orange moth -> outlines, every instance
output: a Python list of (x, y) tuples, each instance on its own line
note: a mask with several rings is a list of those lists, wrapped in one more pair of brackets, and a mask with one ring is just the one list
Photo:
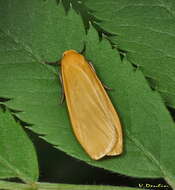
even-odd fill
[(122, 130), (119, 118), (101, 82), (98, 78), (94, 70), (90, 64), (86, 60), (83, 55), (79, 54), (74, 50), (65, 51), (61, 60), (61, 73), (63, 85), (65, 96), (70, 118), (72, 124), (73, 130), (79, 142), (87, 153), (92, 159), (97, 160), (105, 156), (111, 156), (122, 154), (123, 144)]

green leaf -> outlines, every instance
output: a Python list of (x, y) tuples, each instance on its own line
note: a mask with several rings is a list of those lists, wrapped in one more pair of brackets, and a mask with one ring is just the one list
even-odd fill
[[(139, 190), (140, 188), (121, 187), (116, 186), (112, 186), (106, 185), (107, 186), (99, 185), (81, 185), (67, 184), (63, 184), (45, 183), (35, 183), (33, 187), (33, 189), (30, 185), (26, 184), (14, 183), (15, 182), (0, 181), (0, 188), (4, 189), (5, 190), (40, 190), (75, 190), (121, 190), (119, 189), (126, 190)], [(139, 185), (142, 186), (142, 184)]]
[(36, 0), (38, 1), (33, 0), (29, 1), (11, 0), (4, 1), (0, 0), (0, 15), (1, 19), (0, 26), (0, 42), (1, 56), (5, 59), (14, 58), (13, 62), (30, 61), (40, 62), (49, 61), (56, 61), (61, 56), (62, 52), (66, 50), (72, 48), (80, 52), (83, 48), (83, 41), (85, 34), (84, 26), (80, 17), (74, 11), (70, 10), (67, 17), (63, 8), (60, 4), (58, 7), (55, 0), (50, 1)]
[(79, 151), (80, 148), (73, 135), (70, 126), (66, 110), (64, 105), (60, 105), (60, 86), (58, 76), (58, 72), (46, 64), (39, 64), (39, 61), (59, 59), (64, 51), (68, 49), (75, 49), (78, 51), (82, 50), (84, 46), (85, 33), (82, 19), (71, 9), (66, 17), (63, 7), (60, 4), (58, 7), (55, 1), (51, 1), (33, 0), (29, 2), (16, 0), (14, 4), (13, 0), (4, 1), (0, 0), (0, 13), (2, 17), (2, 21), (0, 24), (0, 59), (0, 79), (2, 79), (0, 83), (0, 97), (4, 97), (11, 98), (11, 101), (6, 103), (9, 107), (22, 112), (15, 114), (21, 119), (35, 125), (31, 129), (37, 133), (43, 135), (42, 138), (47, 139), (47, 141), (59, 147), (66, 152), (68, 146), (68, 152), (76, 152), (76, 148), (72, 150), (69, 143), (73, 142)]
[[(20, 30), (18, 29), (14, 36), (9, 35), (12, 25), (11, 17), (6, 19), (7, 25), (4, 21), (4, 27), (1, 39), (3, 49), (0, 53), (0, 97), (13, 98), (9, 101), (4, 103), (8, 107), (21, 111), (16, 114), (20, 119), (32, 124), (31, 130), (43, 136), (40, 137), (53, 144), (57, 148), (62, 150), (68, 154), (84, 161), (92, 165), (131, 176), (144, 177), (165, 177), (172, 184), (175, 168), (174, 169), (175, 151), (172, 147), (174, 146), (175, 131), (174, 124), (158, 93), (151, 91), (140, 70), (134, 70), (130, 63), (125, 60), (121, 62), (120, 57), (116, 50), (112, 50), (107, 40), (103, 40), (99, 42), (96, 32), (90, 31), (87, 38), (86, 47), (86, 57), (93, 62), (98, 74), (103, 82), (115, 90), (109, 93), (113, 102), (116, 107), (121, 119), (123, 125), (125, 146), (123, 155), (97, 161), (91, 160), (82, 149), (73, 134), (69, 120), (67, 110), (65, 104), (59, 105), (60, 93), (60, 86), (58, 80), (58, 73), (52, 68), (44, 64), (39, 64), (39, 59), (31, 59), (30, 54), (23, 45), (24, 38), (28, 38), (29, 33), (23, 29), (23, 39), (16, 33)], [(86, 37), (78, 31), (83, 31), (81, 27), (82, 23), (81, 19), (72, 10), (66, 17), (63, 11), (53, 12), (56, 14), (53, 18), (57, 17), (58, 23), (55, 23), (55, 28), (59, 27), (65, 29), (58, 32), (56, 29), (54, 36), (59, 36), (59, 40), (65, 37), (65, 30), (67, 33), (67, 40), (68, 48), (79, 50), (84, 46), (82, 42)], [(27, 15), (30, 23), (32, 17), (33, 23), (42, 15), (41, 22), (45, 14), (39, 14), (47, 2), (49, 7), (47, 11), (52, 13), (54, 9), (63, 10), (63, 8), (54, 5), (51, 9), (50, 1), (46, 1), (29, 9), (35, 12), (23, 12), (25, 18)], [(48, 36), (45, 44), (55, 44), (49, 49), (51, 54), (57, 50), (59, 56), (64, 51), (59, 43), (55, 43), (53, 39)], [(32, 52), (36, 52), (37, 57), (47, 56), (47, 52), (37, 51), (41, 46), (38, 42), (38, 46), (31, 45)], [(42, 34), (38, 28), (38, 32), (33, 33), (35, 37), (40, 35), (47, 36), (44, 30)], [(15, 10), (8, 11), (7, 10), (13, 7), (9, 5), (5, 11), (15, 15)], [(69, 25), (70, 32), (60, 25), (66, 26)], [(56, 58), (48, 55), (49, 60)], [(75, 30), (75, 22), (79, 24)], [(74, 38), (82, 39), (75, 42)], [(22, 8), (17, 11), (20, 12), (25, 8)], [(20, 22), (21, 24), (25, 25), (25, 22)], [(74, 30), (74, 37), (71, 31)], [(26, 1), (21, 3), (25, 5)], [(53, 22), (51, 18), (49, 22)], [(28, 9), (24, 6), (27, 11)]]
[(18, 123), (16, 123), (14, 119), (8, 111), (4, 112), (0, 108), (0, 179), (4, 178), (17, 177), (24, 181), (24, 182), (29, 183), (36, 181), (38, 178), (38, 164), (35, 150), (33, 146), (33, 145), (24, 131)]
[(121, 190), (119, 189), (124, 190), (139, 190), (140, 188), (123, 187), (119, 186), (99, 185), (82, 185), (66, 184), (57, 184), (41, 183), (37, 183), (39, 188), (39, 190), (42, 189), (40, 190), (44, 189), (49, 190), (49, 189), (56, 190), (59, 188), (61, 190)]
[(116, 35), (110, 38), (113, 43), (116, 44), (116, 47), (127, 52), (127, 58), (132, 64), (137, 65), (148, 79), (152, 87), (156, 89), (160, 93), (167, 105), (171, 106), (175, 108), (175, 87), (174, 83), (175, 79), (175, 33), (175, 13), (174, 15), (175, 7), (175, 1), (173, 0), (166, 1), (148, 0), (137, 0), (133, 1), (129, 0), (108, 0), (110, 1), (102, 0), (86, 0), (85, 2), (87, 7), (92, 10), (93, 17), (94, 16), (101, 21), (97, 24), (106, 31)]

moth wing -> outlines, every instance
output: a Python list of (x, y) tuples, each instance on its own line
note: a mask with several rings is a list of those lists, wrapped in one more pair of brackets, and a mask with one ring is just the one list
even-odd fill
[(122, 153), (123, 146), (123, 142), (122, 131), (119, 119), (117, 113), (114, 108), (108, 96), (96, 74), (84, 58), (84, 57), (73, 50), (68, 51), (64, 52), (64, 56), (61, 62), (61, 68), (64, 88), (66, 99), (67, 104), (72, 125), (75, 134), (78, 140), (90, 157), (94, 159), (99, 159), (105, 155), (117, 155)]
[(111, 151), (106, 154), (106, 155), (111, 156), (120, 155), (121, 154), (123, 150), (123, 146), (122, 139), (120, 138), (118, 138), (117, 141), (111, 150)]
[(112, 105), (111, 104), (110, 108), (112, 116), (112, 118), (115, 124), (117, 135), (117, 139), (115, 144), (111, 150), (111, 151), (106, 154), (110, 156), (120, 155), (122, 153), (123, 149), (123, 138), (122, 129), (119, 118), (118, 117), (117, 115), (116, 117), (117, 114)]
[(101, 83), (97, 77), (95, 73), (89, 65), (83, 58), (84, 63), (79, 63), (81, 60), (76, 57), (71, 57), (68, 63), (62, 63), (62, 73), (64, 89), (69, 113), (73, 129), (74, 132), (78, 140), (87, 153), (89, 154), (91, 158), (96, 160), (101, 158), (106, 155), (116, 152), (117, 142), (119, 138), (119, 134), (116, 129), (116, 125), (120, 124), (119, 120), (114, 108), (103, 87)]

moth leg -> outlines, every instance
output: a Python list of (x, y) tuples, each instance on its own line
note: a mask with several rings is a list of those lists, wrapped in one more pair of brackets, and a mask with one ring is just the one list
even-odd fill
[(64, 91), (63, 82), (61, 74), (59, 72), (59, 77), (61, 85), (61, 93), (60, 104), (64, 104), (63, 103), (65, 99), (65, 96)]
[[(64, 91), (62, 77), (60, 73), (59, 72), (59, 77), (61, 85), (61, 93), (60, 104), (64, 104), (63, 103), (65, 99)], [(49, 62), (45, 61), (45, 64), (52, 65), (60, 65), (60, 60), (53, 62)]]
[(113, 90), (113, 89), (107, 86), (103, 83), (102, 82), (103, 87), (107, 90)]
[[(113, 90), (113, 89), (109, 87), (103, 83), (102, 82), (103, 87), (107, 90)], [(93, 62), (88, 62), (91, 67), (96, 74), (96, 71), (92, 63)]]
[(88, 62), (91, 67), (96, 74), (96, 71), (92, 63), (93, 62)]
[(60, 64), (59, 61), (51, 62), (49, 62), (45, 61), (45, 64), (52, 65), (59, 65)]

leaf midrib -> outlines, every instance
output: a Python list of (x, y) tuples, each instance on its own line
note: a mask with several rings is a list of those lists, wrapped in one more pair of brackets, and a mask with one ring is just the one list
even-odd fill
[[(3, 31), (5, 30), (0, 29), (0, 32), (7, 36), (9, 38), (17, 45), (18, 45), (23, 48), (24, 51), (30, 55), (31, 55), (32, 58), (37, 62), (45, 66), (45, 68), (46, 66), (48, 70), (52, 71), (53, 74), (57, 75), (57, 73), (52, 70), (47, 64), (44, 63), (46, 62), (41, 62), (39, 56), (35, 55), (32, 51), (32, 50), (29, 46), (24, 44), (25, 43), (21, 43), (17, 38), (15, 38), (11, 33), (9, 29), (8, 32)], [(33, 62), (32, 60), (31, 62)]]
[(5, 167), (9, 169), (15, 173), (16, 175), (16, 177), (18, 177), (24, 181), (26, 183), (30, 183), (31, 181), (32, 180), (28, 178), (30, 177), (28, 177), (17, 168), (13, 167), (13, 165), (11, 163), (6, 160), (0, 155), (0, 163)]
[(5, 30), (0, 29), (1, 32), (9, 38), (17, 45), (18, 45), (23, 48), (24, 51), (27, 51), (25, 52), (32, 56), (32, 58), (38, 62), (40, 62), (39, 59), (40, 61), (39, 57), (38, 57), (32, 53), (32, 49), (29, 47), (31, 46), (29, 46), (24, 43), (22, 43), (16, 38), (11, 34), (10, 30), (8, 30), (8, 32), (3, 31)]

